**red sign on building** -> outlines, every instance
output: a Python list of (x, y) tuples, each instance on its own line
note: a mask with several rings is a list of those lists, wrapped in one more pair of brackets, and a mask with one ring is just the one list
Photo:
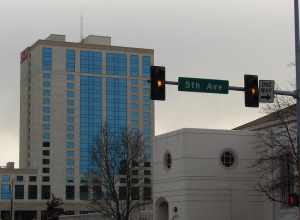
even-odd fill
[(21, 52), (20, 57), (20, 63), (22, 64), (28, 57), (28, 52), (27, 48)]

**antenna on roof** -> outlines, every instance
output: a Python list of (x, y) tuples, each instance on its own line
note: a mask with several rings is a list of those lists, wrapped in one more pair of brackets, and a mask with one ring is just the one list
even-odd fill
[(82, 41), (84, 37), (83, 34), (83, 24), (84, 26), (83, 21), (83, 15), (81, 11), (80, 16), (80, 40)]

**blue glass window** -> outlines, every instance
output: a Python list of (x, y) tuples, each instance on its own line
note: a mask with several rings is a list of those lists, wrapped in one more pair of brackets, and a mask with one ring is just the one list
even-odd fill
[(143, 75), (148, 77), (149, 75), (150, 77), (150, 70), (151, 60), (150, 56), (143, 56), (143, 68), (142, 66), (143, 70)]
[(74, 156), (74, 151), (67, 151), (66, 153), (66, 157), (69, 158), (73, 158)]
[(67, 114), (73, 114), (74, 113), (74, 109), (72, 108), (67, 108)]
[(151, 116), (150, 112), (151, 108), (150, 91), (150, 84), (147, 80), (143, 80), (143, 124), (144, 144), (144, 159), (146, 160), (150, 160), (151, 158), (151, 134), (152, 136), (151, 129)]
[(106, 56), (106, 70), (107, 74), (118, 75), (127, 75), (127, 56), (126, 54), (118, 53), (107, 53)]
[(75, 50), (73, 49), (67, 49), (66, 52), (66, 68), (67, 72), (75, 72)]
[(150, 89), (148, 88), (143, 88), (143, 92), (144, 96), (149, 96), (150, 94)]
[(10, 179), (10, 176), (6, 175), (3, 175), (1, 179), (3, 181), (1, 182), (5, 182), (9, 183)]
[(67, 159), (67, 167), (74, 167), (74, 160), (70, 159)]
[(150, 98), (148, 97), (143, 99), (143, 103), (146, 105), (150, 104)]
[(67, 168), (67, 176), (73, 176), (74, 174), (74, 169), (72, 168)]
[(69, 140), (66, 144), (66, 147), (69, 148), (73, 148), (74, 147), (74, 143), (73, 142), (69, 142)]
[(102, 88), (101, 83), (101, 78), (88, 76), (81, 76), (80, 79), (80, 173), (82, 177), (90, 171), (90, 170), (95, 168), (95, 166), (90, 159), (89, 155), (92, 151), (93, 146), (95, 146), (98, 142), (101, 129), (101, 90)]
[(85, 73), (102, 73), (102, 55), (100, 52), (90, 51), (80, 51), (80, 72)]
[(142, 123), (144, 123), (144, 127), (146, 130), (147, 128), (149, 132), (146, 134), (150, 134), (150, 121), (145, 121)]
[(50, 87), (51, 85), (50, 81), (44, 81), (43, 84), (44, 87)]
[(143, 87), (146, 88), (150, 88), (150, 82), (147, 81), (149, 80), (143, 80)]
[(134, 95), (131, 95), (131, 101), (136, 101), (134, 102), (138, 101), (138, 96)]
[[(144, 127), (144, 134), (150, 134), (150, 128), (149, 127)], [(143, 125), (145, 126), (145, 124)]]
[(130, 105), (132, 110), (137, 110), (138, 108), (138, 104), (134, 103), (131, 103)]
[(1, 199), (3, 200), (7, 200), (11, 199), (11, 195), (10, 188), (9, 184), (1, 184)]
[(131, 128), (138, 128), (139, 127), (138, 124), (138, 120), (131, 120)]
[(67, 89), (74, 89), (74, 83), (72, 83), (68, 82), (67, 85)]
[(66, 137), (68, 141), (69, 140), (73, 140), (74, 136), (74, 134), (72, 133), (67, 133)]
[(43, 139), (48, 140), (50, 137), (50, 133), (48, 132), (43, 132)]
[(109, 134), (113, 135), (114, 139), (114, 146), (111, 147), (119, 148), (122, 137), (124, 130), (127, 126), (127, 81), (124, 79), (111, 78), (107, 78), (106, 83), (106, 99), (107, 125)]
[(50, 104), (50, 98), (44, 97), (43, 100), (43, 104), (48, 105)]
[(49, 130), (50, 128), (50, 124), (46, 123), (43, 124), (43, 129), (45, 130)]
[(136, 79), (131, 79), (131, 86), (137, 86), (138, 82), (138, 80)]
[(43, 121), (45, 122), (49, 122), (50, 120), (50, 115), (43, 115)]
[(67, 125), (67, 131), (74, 131), (74, 129), (73, 125)]
[(74, 100), (72, 99), (67, 99), (67, 105), (70, 106), (74, 106)]
[(51, 91), (47, 89), (44, 89), (43, 92), (43, 96), (50, 96), (51, 95)]
[(42, 70), (45, 71), (51, 71), (52, 69), (52, 48), (42, 48)]
[(143, 108), (145, 112), (146, 111), (149, 112), (150, 110), (150, 104), (143, 104)]
[(74, 117), (72, 116), (67, 116), (67, 122), (72, 124), (74, 120)]
[(150, 146), (145, 146), (144, 149), (144, 158), (146, 161), (150, 161), (151, 159), (151, 150)]
[(67, 75), (67, 80), (74, 80), (74, 75), (69, 73)]
[(130, 72), (131, 76), (138, 76), (139, 68), (139, 60), (137, 55), (131, 55), (130, 58)]
[(44, 71), (43, 75), (43, 79), (51, 79), (51, 74), (49, 73), (45, 73)]
[(74, 92), (72, 91), (67, 91), (67, 97), (74, 97)]
[(131, 119), (136, 120), (138, 120), (138, 112), (131, 112)]
[(50, 107), (46, 106), (44, 106), (43, 109), (43, 113), (50, 113)]
[(136, 87), (131, 87), (131, 93), (136, 94), (138, 93), (138, 88)]
[(144, 120), (150, 120), (150, 113), (146, 112), (144, 112), (143, 115)]

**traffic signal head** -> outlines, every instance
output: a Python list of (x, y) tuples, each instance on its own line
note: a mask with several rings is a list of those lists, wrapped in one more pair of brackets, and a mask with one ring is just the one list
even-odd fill
[(151, 99), (154, 100), (165, 100), (165, 67), (159, 66), (151, 66)]
[(245, 106), (248, 107), (258, 107), (259, 105), (259, 99), (258, 80), (258, 76), (256, 75), (244, 75), (244, 79), (245, 99)]
[(299, 198), (297, 194), (293, 193), (294, 194), (290, 194), (288, 195), (288, 199), (287, 203), (288, 201), (288, 206), (299, 206)]

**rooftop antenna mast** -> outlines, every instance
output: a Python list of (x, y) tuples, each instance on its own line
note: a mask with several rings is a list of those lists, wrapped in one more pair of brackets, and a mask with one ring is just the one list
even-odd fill
[(81, 11), (80, 16), (80, 39), (82, 43), (84, 37), (83, 34), (84, 36), (83, 31), (83, 24), (84, 26), (83, 19), (83, 15)]

